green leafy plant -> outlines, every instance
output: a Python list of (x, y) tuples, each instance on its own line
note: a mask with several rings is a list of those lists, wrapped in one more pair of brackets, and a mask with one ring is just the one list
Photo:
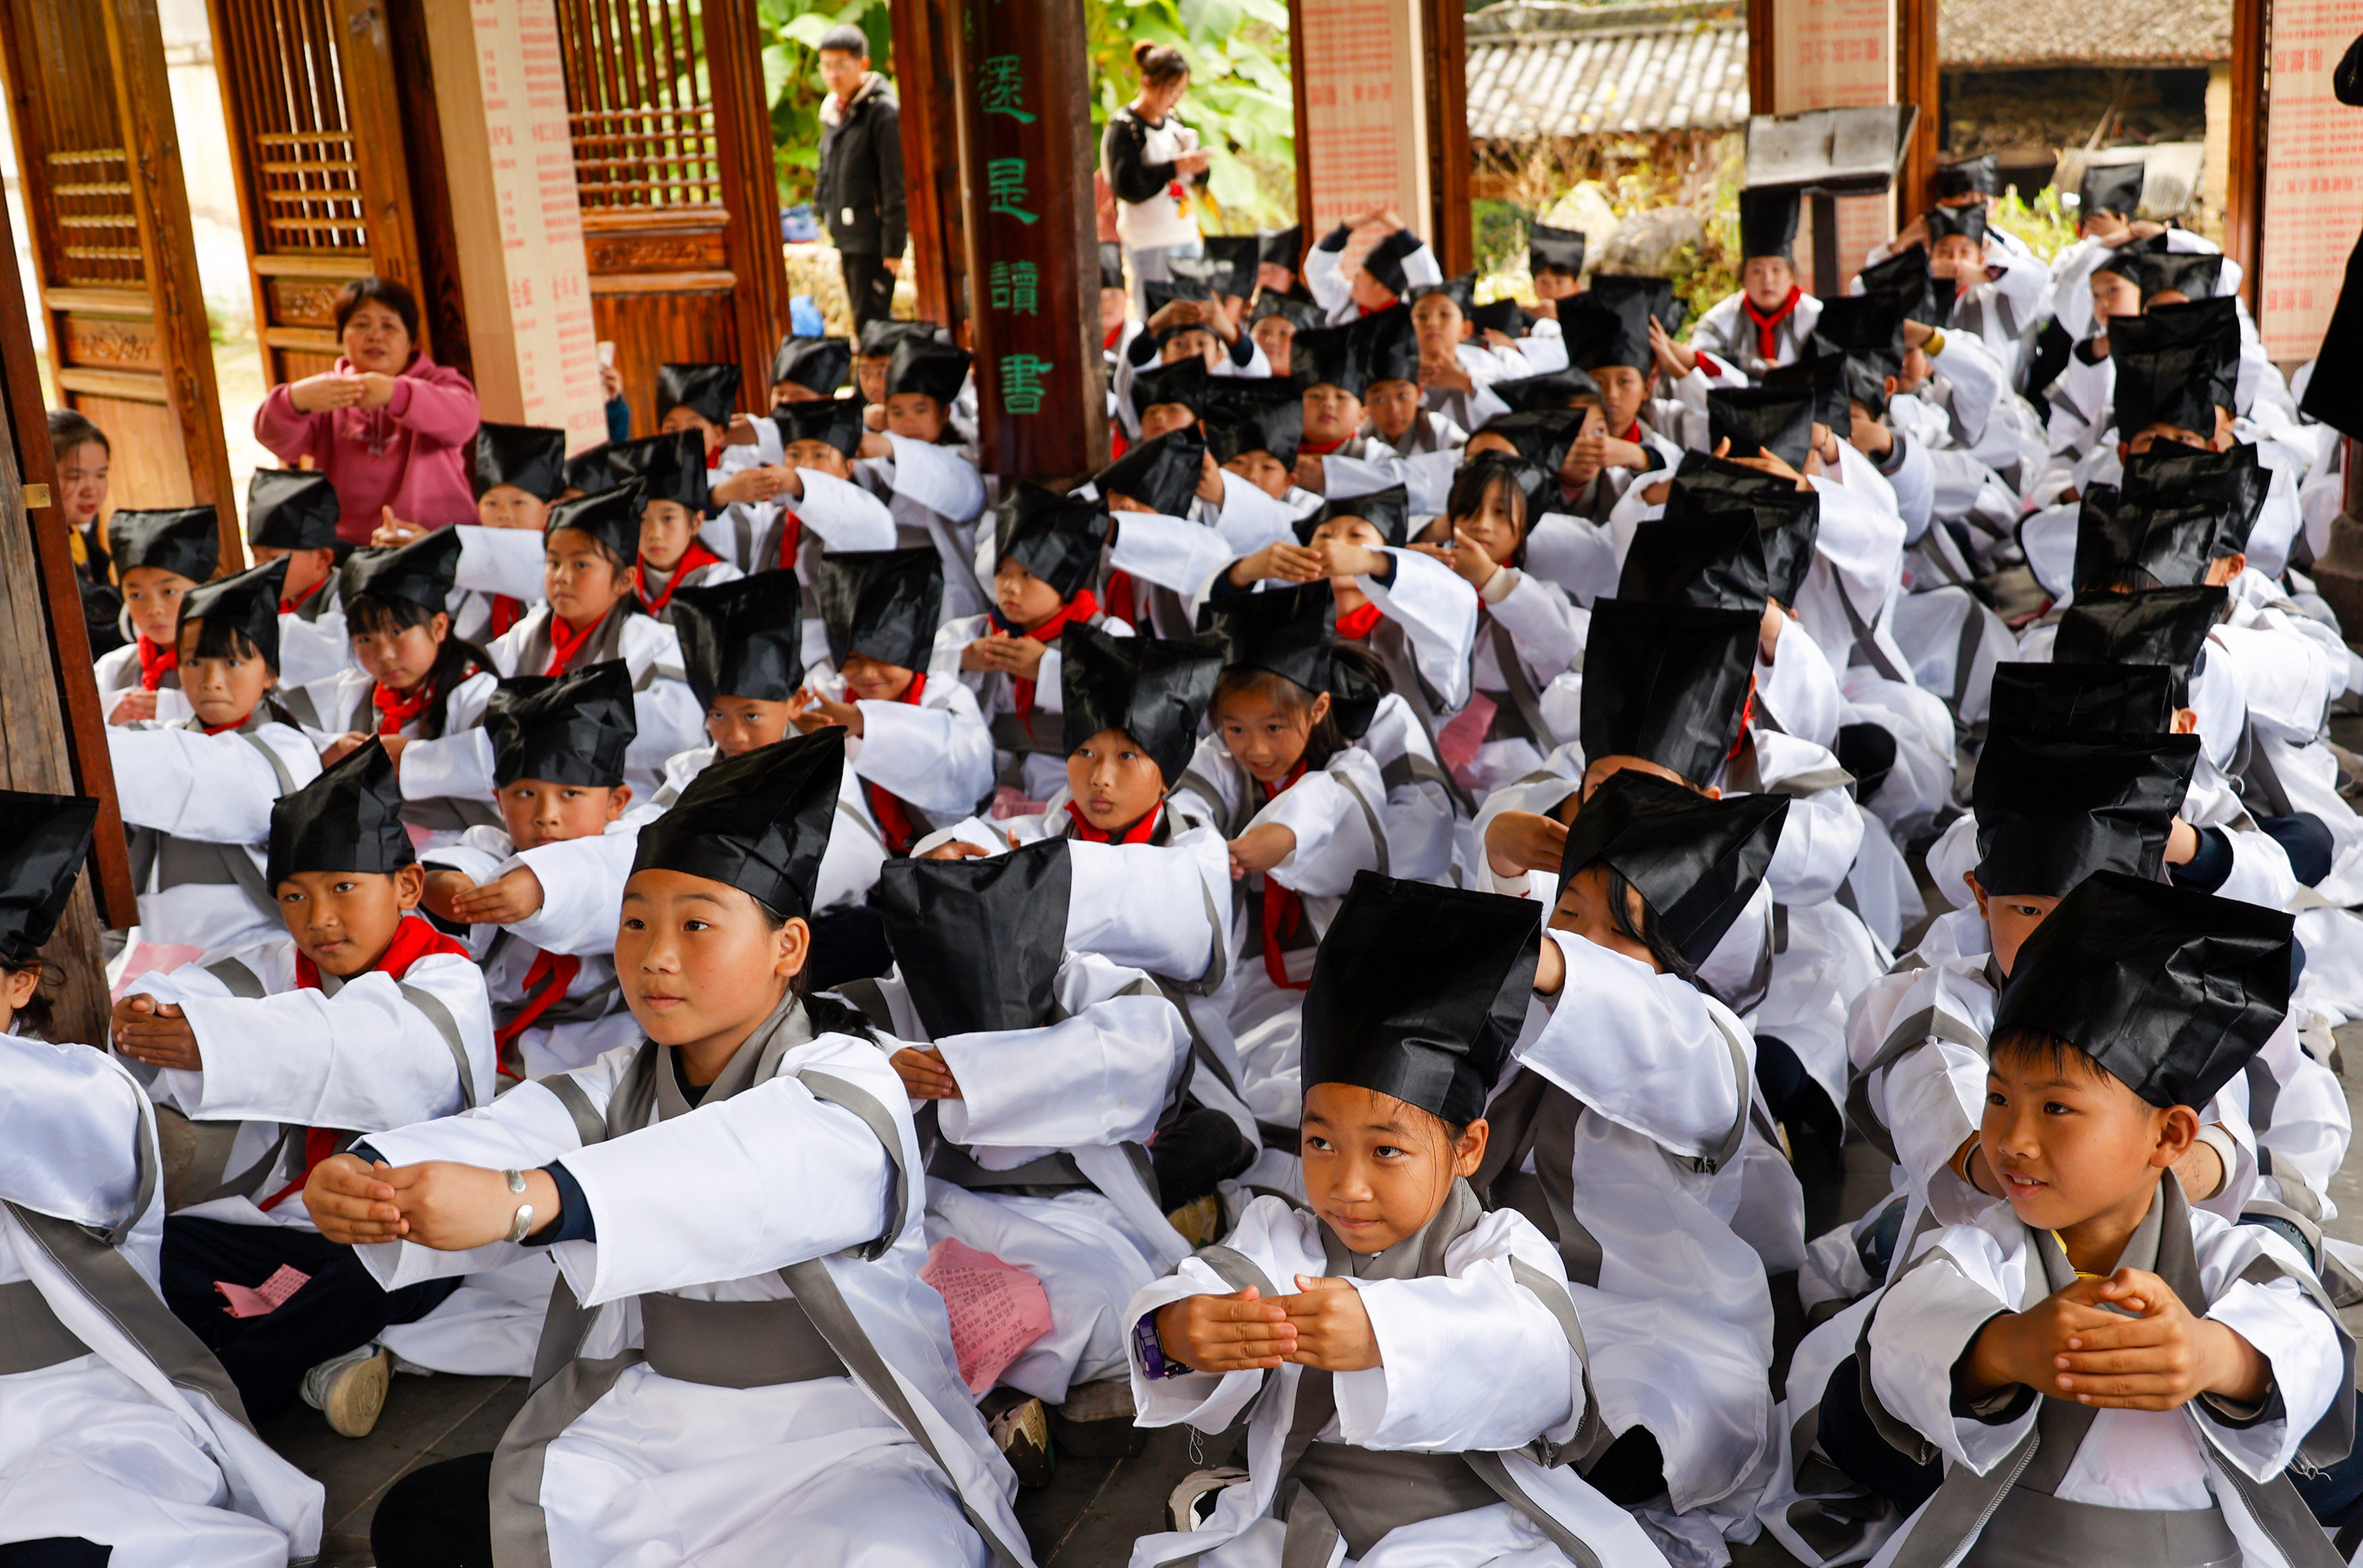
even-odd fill
[(1093, 104), (1093, 129), (1103, 129), (1108, 115), (1133, 97), (1138, 76), (1130, 53), (1135, 43), (1143, 40), (1179, 48), (1193, 69), (1189, 91), (1179, 113), (1208, 147), (1229, 154), (1211, 160), (1205, 193), (1211, 232), (1243, 232), (1295, 222), (1293, 104), (1285, 0), (1084, 0), (1090, 55), (1096, 89)]

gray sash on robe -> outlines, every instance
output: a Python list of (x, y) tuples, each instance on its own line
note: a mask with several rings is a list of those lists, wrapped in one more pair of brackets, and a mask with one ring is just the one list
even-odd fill
[[(1943, 1568), (1958, 1555), (1963, 1568), (2080, 1568), (2100, 1562), (2137, 1561), (2161, 1568), (2213, 1568), (2239, 1562), (2241, 1554), (2219, 1507), (2195, 1510), (2123, 1509), (2068, 1501), (2055, 1496), (2099, 1409), (2019, 1388), (2008, 1403), (2041, 1399), (2035, 1429), (1984, 1475), (1955, 1463), (1892, 1560), (1892, 1568)], [(2330, 1568), (2342, 1561), (2284, 1473), (2260, 1485), (2202, 1441), (2199, 1444), (2219, 1494), (2233, 1492), (2292, 1568)], [(2119, 1265), (2155, 1272), (2196, 1315), (2210, 1305), (2192, 1250), (2189, 1205), (2178, 1180), (2166, 1180), (2119, 1258)], [(1871, 1381), (1869, 1336), (1875, 1315), (1866, 1320), (1857, 1349), (1864, 1408), (1881, 1436), (1916, 1463), (1926, 1463), (1936, 1452), (1917, 1431), (1885, 1409)], [(2072, 1285), (2077, 1274), (2050, 1233), (2028, 1230), (2028, 1243), (2042, 1267), (2029, 1268), (2022, 1310)], [(2354, 1436), (2354, 1401), (2340, 1397), (2302, 1443), (2300, 1457), (2323, 1464), (2346, 1455)], [(2317, 1282), (2261, 1253), (2240, 1277), (2258, 1282), (2291, 1277), (2336, 1320)], [(2210, 1416), (2241, 1425), (2261, 1419), (2280, 1404), (2276, 1390), (2262, 1408), (2240, 1410), (2211, 1396), (2201, 1396)], [(2354, 1343), (2341, 1328), (2339, 1337), (2352, 1383)], [(1939, 1246), (1922, 1253), (1909, 1267), (1951, 1257)]]
[[(128, 834), (133, 884), (137, 892), (160, 894), (182, 886), (238, 886), (265, 919), (278, 921), (277, 902), (247, 845), (194, 840), (136, 825)], [(294, 792), (296, 787), (286, 763), (257, 731), (274, 717), (266, 705), (259, 705), (237, 729), (230, 731), (254, 748), (272, 767), (281, 797)], [(205, 728), (202, 721), (193, 718), (179, 727), (202, 734)]]
[[(1326, 1568), (1341, 1536), (1350, 1557), (1365, 1556), (1389, 1531), (1424, 1520), (1506, 1501), (1581, 1568), (1602, 1568), (1597, 1553), (1525, 1492), (1499, 1453), (1481, 1450), (1457, 1453), (1371, 1450), (1316, 1438), (1336, 1415), (1334, 1374), (1308, 1366), (1301, 1371), (1274, 1496), (1274, 1510), (1286, 1522), (1281, 1568)], [(1329, 1275), (1383, 1281), (1441, 1276), (1447, 1249), (1482, 1219), (1483, 1207), (1466, 1181), (1456, 1181), (1445, 1205), (1423, 1230), (1378, 1253), (1356, 1254), (1346, 1249), (1325, 1224), (1319, 1229)], [(1581, 1365), (1585, 1412), (1570, 1442), (1560, 1447), (1537, 1439), (1524, 1451), (1544, 1466), (1574, 1464), (1595, 1457), (1609, 1442), (1590, 1382), (1584, 1341), (1571, 1298), (1559, 1282), (1513, 1257), (1512, 1276), (1553, 1313)], [(1219, 1245), (1200, 1250), (1196, 1255), (1235, 1288), (1254, 1286), (1266, 1299), (1284, 1295), (1243, 1253)], [(1166, 1561), (1173, 1568), (1195, 1562), (1215, 1546)]]
[[(540, 1499), (548, 1446), (608, 1392), (627, 1367), (644, 1361), (660, 1375), (713, 1386), (749, 1387), (849, 1375), (884, 1408), (944, 1472), (947, 1485), (1002, 1568), (1016, 1568), (1029, 1559), (1011, 1548), (960, 1492), (931, 1435), (821, 1260), (815, 1257), (777, 1271), (793, 1296), (772, 1301), (715, 1302), (649, 1292), (639, 1297), (644, 1348), (597, 1360), (579, 1354), (595, 1314), (583, 1310), (562, 1275), (555, 1285), (536, 1359), (532, 1392), (496, 1446), (489, 1485), (494, 1561), (502, 1568), (549, 1568), (548, 1521)], [(586, 1147), (690, 1112), (672, 1068), (671, 1053), (645, 1040), (599, 1114), (571, 1075), (538, 1079), (561, 1101)], [(883, 1256), (900, 1233), (908, 1182), (898, 1131), (888, 1110), (867, 1091), (822, 1069), (794, 1075), (816, 1098), (856, 1114), (879, 1137), (893, 1162), (893, 1176), (879, 1235), (847, 1254), (864, 1262)], [(784, 1054), (815, 1038), (802, 1003), (792, 996), (737, 1053), (698, 1103), (711, 1104), (772, 1078)]]

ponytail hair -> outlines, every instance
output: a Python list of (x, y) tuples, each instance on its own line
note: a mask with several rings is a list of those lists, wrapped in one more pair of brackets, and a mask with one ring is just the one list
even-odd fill
[[(1697, 984), (1697, 966), (1681, 954), (1664, 932), (1660, 917), (1619, 870), (1604, 862), (1592, 862), (1601, 865), (1605, 874), (1605, 889), (1610, 915), (1621, 933), (1647, 947), (1655, 962), (1666, 972), (1692, 984)], [(1630, 911), (1636, 904), (1642, 911), (1636, 922)]]
[[(432, 695), (419, 719), (420, 739), (442, 739), (448, 716), (448, 701), (452, 691), (474, 670), (495, 670), (494, 661), (484, 650), (448, 631), (426, 678)], [(355, 594), (346, 604), (348, 631), (395, 634), (409, 628), (430, 626), (435, 612), (405, 597), (362, 593)]]
[(1170, 45), (1160, 45), (1146, 39), (1135, 42), (1131, 52), (1145, 86), (1163, 87), (1190, 75), (1190, 67), (1179, 50)]

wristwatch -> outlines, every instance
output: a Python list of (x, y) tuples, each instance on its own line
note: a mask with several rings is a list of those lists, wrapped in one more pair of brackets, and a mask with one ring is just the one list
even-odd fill
[(1165, 1356), (1159, 1342), (1155, 1322), (1155, 1312), (1150, 1312), (1136, 1321), (1134, 1331), (1136, 1347), (1139, 1353), (1145, 1376), (1149, 1381), (1162, 1381), (1192, 1374), (1194, 1369)]
[[(511, 1243), (522, 1243), (532, 1229), (536, 1210), (531, 1204), (520, 1204), (516, 1209), (507, 1239)], [(521, 1170), (510, 1169), (501, 1172), (511, 1193), (521, 1194), (527, 1190), (525, 1176)]]

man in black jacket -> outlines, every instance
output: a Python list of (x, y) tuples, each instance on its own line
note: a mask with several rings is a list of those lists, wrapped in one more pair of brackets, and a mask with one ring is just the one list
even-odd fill
[(819, 50), (820, 73), (829, 94), (823, 102), (816, 205), (838, 249), (856, 333), (867, 320), (890, 316), (895, 273), (899, 271), (907, 231), (898, 104), (885, 80), (871, 71), (866, 38), (857, 27), (839, 25), (824, 35)]

